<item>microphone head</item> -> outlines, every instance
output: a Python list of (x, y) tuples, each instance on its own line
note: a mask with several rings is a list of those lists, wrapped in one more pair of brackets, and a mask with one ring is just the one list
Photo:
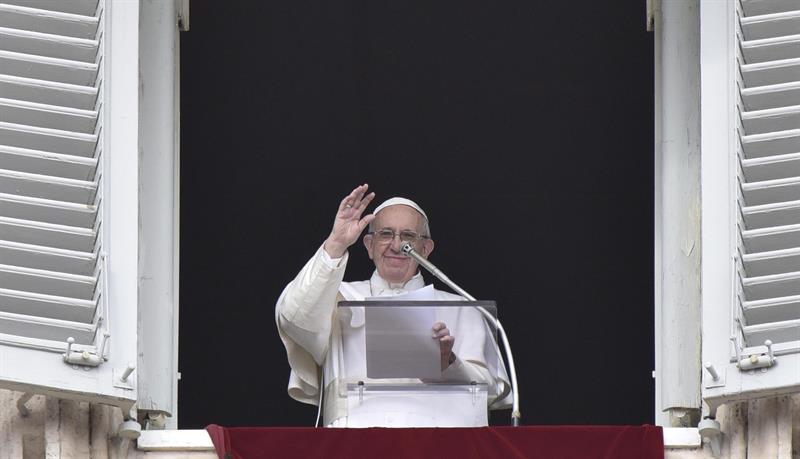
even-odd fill
[(402, 245), (401, 249), (402, 253), (406, 255), (406, 256), (410, 256), (411, 252), (414, 252), (414, 249), (410, 243), (407, 242)]

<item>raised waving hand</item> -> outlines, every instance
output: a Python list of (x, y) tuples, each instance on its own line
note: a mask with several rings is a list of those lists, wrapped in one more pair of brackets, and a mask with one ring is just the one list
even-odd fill
[(363, 231), (375, 217), (372, 213), (361, 218), (366, 208), (375, 196), (374, 192), (367, 194), (369, 184), (364, 184), (357, 187), (340, 202), (331, 232), (323, 246), (326, 252), (333, 258), (340, 258), (349, 247), (357, 241)]

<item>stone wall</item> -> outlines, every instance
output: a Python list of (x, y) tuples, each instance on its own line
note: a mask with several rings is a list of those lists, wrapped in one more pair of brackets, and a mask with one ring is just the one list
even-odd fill
[[(58, 458), (103, 459), (133, 458), (144, 459), (214, 459), (217, 455), (206, 446), (190, 448), (180, 446), (180, 441), (170, 446), (169, 433), (161, 442), (160, 451), (145, 451), (138, 449), (136, 443), (121, 439), (117, 434), (123, 419), (119, 408), (38, 396), (34, 396), (26, 403), (27, 415), (21, 415), (16, 402), (24, 394), (0, 389), (0, 459), (54, 459)], [(723, 430), (721, 459), (800, 459), (800, 394), (792, 396), (756, 400), (720, 407), (717, 418)], [(713, 459), (708, 446), (667, 444), (665, 459)]]

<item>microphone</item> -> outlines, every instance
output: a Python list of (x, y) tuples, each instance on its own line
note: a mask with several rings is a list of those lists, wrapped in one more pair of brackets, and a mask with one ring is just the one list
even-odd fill
[(422, 266), (459, 294), (471, 301), (478, 301), (467, 292), (452, 281), (440, 270), (433, 264), (425, 258), (420, 255), (411, 245), (411, 244), (407, 242), (401, 247), (401, 251), (407, 256), (413, 258)]
[[(502, 325), (498, 319), (482, 307), (477, 307), (478, 310), (495, 326), (501, 337), (506, 356), (508, 363), (513, 394), (512, 423), (514, 427), (519, 426), (521, 416), (519, 404), (518, 388), (514, 361), (507, 335)], [(401, 250), (405, 255), (414, 259), (427, 270), (459, 294), (470, 301), (478, 301), (471, 295), (451, 280), (440, 270), (432, 263), (417, 252), (410, 243), (407, 242), (402, 245)]]

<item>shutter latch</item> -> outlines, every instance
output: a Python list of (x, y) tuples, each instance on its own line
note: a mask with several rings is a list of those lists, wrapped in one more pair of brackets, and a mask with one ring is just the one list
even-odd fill
[(63, 356), (63, 361), (68, 364), (96, 367), (104, 362), (104, 351), (107, 341), (110, 336), (109, 332), (104, 332), (100, 345), (96, 353), (93, 353), (85, 350), (81, 351), (72, 350), (72, 346), (76, 340), (71, 336), (67, 340), (67, 347), (66, 352)]
[(773, 366), (776, 360), (773, 353), (772, 344), (773, 344), (771, 340), (766, 340), (764, 344), (767, 349), (767, 353), (756, 354), (752, 354), (746, 357), (741, 357), (741, 352), (734, 339), (732, 338), (737, 355), (737, 367), (742, 371), (746, 371), (758, 369), (764, 369), (761, 371), (766, 371), (766, 368)]

